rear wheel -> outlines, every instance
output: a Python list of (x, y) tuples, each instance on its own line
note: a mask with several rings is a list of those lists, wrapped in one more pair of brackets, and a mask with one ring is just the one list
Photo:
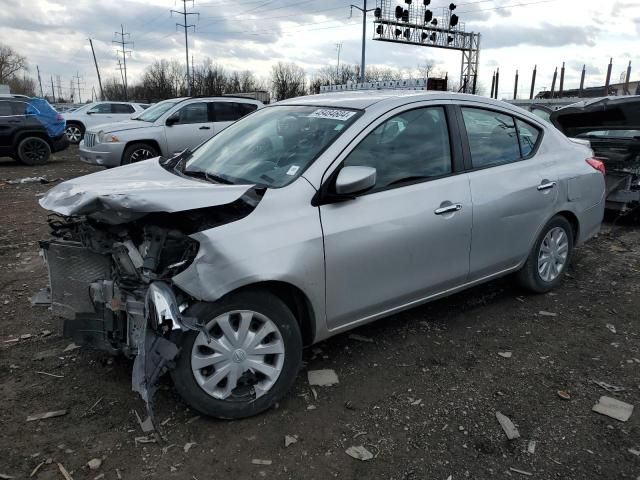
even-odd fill
[(51, 148), (47, 142), (43, 139), (38, 137), (28, 137), (21, 140), (18, 146), (18, 158), (20, 162), (26, 165), (39, 165), (44, 164), (49, 160), (51, 153)]
[(127, 147), (124, 152), (121, 164), (124, 165), (134, 163), (151, 158), (159, 156), (159, 153), (155, 147), (147, 143), (135, 143)]
[(518, 273), (518, 279), (524, 287), (538, 293), (544, 293), (554, 288), (561, 280), (568, 266), (573, 251), (574, 237), (573, 227), (564, 216), (554, 216), (547, 224), (541, 232), (524, 266)]
[(269, 408), (289, 390), (294, 382), (301, 364), (302, 350), (302, 339), (298, 324), (293, 314), (279, 298), (262, 291), (246, 291), (229, 295), (218, 302), (195, 304), (184, 315), (194, 316), (204, 321), (208, 333), (191, 331), (184, 333), (179, 341), (181, 352), (174, 369), (171, 373), (176, 389), (189, 405), (202, 414), (218, 418), (235, 419), (255, 415)]
[(73, 144), (79, 144), (82, 139), (84, 135), (84, 129), (82, 125), (74, 123), (66, 124), (65, 130), (65, 134), (69, 142)]

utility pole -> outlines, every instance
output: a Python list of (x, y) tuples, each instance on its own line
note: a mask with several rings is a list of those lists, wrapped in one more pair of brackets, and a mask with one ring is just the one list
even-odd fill
[(195, 24), (188, 24), (187, 19), (189, 15), (197, 15), (199, 19), (199, 12), (187, 12), (186, 7), (187, 2), (191, 1), (193, 7), (193, 0), (181, 0), (183, 3), (183, 11), (171, 10), (170, 9), (170, 13), (175, 13), (183, 16), (183, 24), (177, 23), (175, 27), (183, 27), (184, 30), (185, 42), (186, 74), (187, 86), (187, 95), (191, 96), (191, 80), (189, 68), (188, 36), (188, 29), (193, 27), (195, 32)]
[[(72, 78), (75, 78), (77, 82), (78, 98), (78, 103), (82, 103), (81, 97), (80, 80), (79, 72), (77, 72), (76, 76)], [(73, 79), (72, 81), (72, 87), (73, 85)]]
[(122, 64), (119, 58), (118, 59), (118, 67), (121, 74), (122, 84), (123, 82), (123, 88), (125, 92), (125, 98), (126, 100), (126, 95), (125, 78)]
[[(133, 44), (133, 42), (125, 40), (126, 37), (130, 38), (130, 34), (124, 32), (124, 28), (121, 23), (121, 32), (115, 32), (116, 39), (112, 40), (112, 43), (115, 43), (121, 45), (121, 52), (117, 52), (118, 56), (122, 52), (122, 59), (124, 71), (124, 75), (123, 80), (125, 101), (128, 100), (127, 74), (126, 67), (126, 56), (132, 52), (126, 49), (126, 45)], [(117, 40), (118, 36), (120, 37), (120, 40)]]
[(100, 99), (104, 101), (104, 94), (102, 86), (100, 73), (95, 53), (91, 37), (89, 40), (92, 51), (94, 62), (96, 69), (99, 84), (100, 94)]
[(336, 85), (339, 81), (339, 73), (340, 55), (342, 47), (342, 43), (336, 43), (337, 52), (338, 52), (337, 58), (336, 77)]
[(367, 10), (367, 0), (363, 0), (363, 8), (355, 5), (350, 5), (351, 9), (350, 19), (352, 12), (353, 8), (354, 8), (362, 12), (363, 20), (363, 25), (361, 53), (360, 79), (360, 83), (365, 83), (365, 71), (366, 65), (365, 58), (366, 36), (366, 18), (367, 12), (375, 10), (371, 9)]
[(53, 103), (56, 103), (55, 89), (54, 88), (53, 76), (51, 76), (51, 80), (52, 96)]
[(60, 75), (56, 75), (56, 82), (58, 93), (58, 101), (62, 101), (60, 100), (63, 99), (61, 83), (61, 77)]
[(38, 64), (37, 66), (36, 64), (38, 79), (40, 91), (40, 97), (44, 97), (43, 91), (41, 78), (39, 68)]

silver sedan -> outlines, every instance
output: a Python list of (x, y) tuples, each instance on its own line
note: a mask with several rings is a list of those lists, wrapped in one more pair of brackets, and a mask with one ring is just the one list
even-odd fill
[(584, 142), (570, 140), (545, 121), (517, 107), (481, 97), (435, 92), (414, 93), (382, 91), (316, 95), (283, 101), (250, 114), (192, 151), (167, 159), (153, 159), (61, 183), (40, 200), (43, 207), (65, 216), (52, 224), (55, 239), (44, 243), (49, 266), (54, 310), (66, 317), (65, 333), (79, 342), (136, 357), (133, 384), (149, 402), (158, 376), (169, 369), (178, 391), (195, 410), (214, 417), (241, 418), (266, 410), (289, 390), (301, 366), (303, 347), (371, 321), (510, 273), (531, 292), (547, 292), (561, 282), (575, 248), (599, 232), (604, 206), (604, 168)]

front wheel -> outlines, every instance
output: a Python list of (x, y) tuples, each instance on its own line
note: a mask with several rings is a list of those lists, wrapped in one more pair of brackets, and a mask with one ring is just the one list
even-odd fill
[(574, 239), (574, 234), (572, 226), (566, 218), (558, 215), (552, 218), (542, 230), (524, 266), (518, 273), (518, 281), (526, 288), (537, 293), (545, 293), (554, 288), (561, 280), (568, 266), (573, 251)]
[(262, 291), (246, 291), (229, 295), (218, 302), (196, 304), (185, 312), (186, 316), (194, 316), (204, 321), (208, 333), (192, 331), (183, 333), (179, 341), (181, 353), (171, 374), (176, 388), (187, 404), (202, 414), (223, 419), (237, 419), (255, 415), (269, 408), (285, 394), (293, 385), (302, 361), (302, 339), (298, 324), (293, 314), (279, 298)]
[(159, 154), (153, 146), (146, 143), (134, 143), (126, 148), (123, 154), (121, 164), (124, 165), (134, 163), (151, 158), (159, 156)]
[(84, 128), (79, 124), (71, 123), (66, 126), (65, 130), (65, 134), (68, 140), (72, 144), (79, 144), (82, 139), (84, 135)]

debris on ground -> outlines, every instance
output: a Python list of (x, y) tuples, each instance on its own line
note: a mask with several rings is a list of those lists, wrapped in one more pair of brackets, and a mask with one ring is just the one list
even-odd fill
[(99, 469), (102, 464), (102, 460), (98, 458), (93, 458), (87, 462), (87, 466), (88, 466), (90, 470), (95, 470)]
[(631, 448), (629, 448), (628, 451), (630, 453), (637, 456), (640, 456), (640, 450)]
[(571, 398), (569, 392), (561, 390), (558, 390), (557, 393), (560, 398), (564, 400), (570, 400)]
[(367, 337), (356, 334), (351, 334), (347, 337), (350, 339), (362, 342), (371, 343), (372, 343), (375, 341), (371, 338)]
[(617, 331), (616, 327), (612, 324), (608, 323), (607, 325), (606, 323), (606, 328), (610, 330), (612, 333), (616, 334), (617, 332)]
[(185, 444), (183, 448), (184, 453), (188, 453), (191, 448), (195, 445), (196, 445), (196, 442), (189, 442)]
[(65, 353), (67, 353), (78, 349), (81, 348), (80, 346), (75, 344), (76, 343), (71, 343), (62, 351)]
[(535, 440), (530, 440), (528, 443), (527, 448), (527, 452), (530, 454), (535, 454), (536, 447), (537, 443)]
[(74, 480), (66, 469), (61, 463), (57, 462), (57, 465), (61, 474), (62, 474), (65, 479), (66, 480)]
[(511, 420), (507, 417), (498, 411), (497, 410), (495, 414), (497, 419), (504, 431), (508, 439), (511, 440), (516, 439), (520, 437), (520, 435), (517, 429)]
[(373, 459), (373, 454), (363, 446), (351, 446), (344, 451), (353, 458), (363, 461), (367, 461)]
[(510, 471), (521, 474), (522, 475), (528, 476), (532, 476), (533, 474), (529, 472), (512, 467), (510, 467)]
[(39, 374), (53, 377), (58, 378), (64, 378), (64, 375), (62, 375), (54, 374), (42, 371), (35, 371), (35, 373)]
[(62, 178), (58, 178), (50, 179), (45, 176), (40, 176), (38, 177), (27, 177), (9, 180), (5, 180), (5, 183), (10, 184), (25, 184), (34, 183), (47, 184), (56, 182), (64, 180)]
[(498, 352), (498, 355), (504, 358), (511, 358), (512, 356), (512, 352), (508, 351), (504, 351), (506, 352)]
[(134, 410), (137, 420), (143, 433), (149, 433), (154, 431), (155, 429), (152, 418), (148, 416), (144, 421), (143, 421), (136, 410)]
[(252, 464), (257, 465), (272, 465), (272, 460), (258, 459), (252, 459), (251, 462)]
[(556, 313), (545, 311), (542, 310), (538, 312), (538, 315), (545, 317), (557, 317), (558, 314)]
[(625, 402), (606, 396), (601, 396), (597, 403), (592, 409), (593, 411), (617, 420), (625, 422), (629, 419), (633, 411), (634, 406)]
[(45, 465), (46, 461), (42, 461), (32, 470), (29, 476), (30, 478), (34, 477), (43, 465)]
[(611, 393), (615, 393), (620, 392), (625, 390), (625, 387), (618, 386), (612, 385), (602, 381), (594, 380), (593, 383), (599, 386), (607, 391)]
[(155, 443), (157, 442), (156, 438), (147, 436), (140, 436), (134, 438), (134, 442), (137, 446), (138, 442), (140, 444)]
[(334, 370), (328, 369), (324, 369), (322, 370), (312, 370), (308, 371), (308, 381), (311, 386), (329, 386), (334, 385), (339, 383), (337, 375)]
[(295, 443), (297, 443), (298, 440), (297, 439), (295, 436), (285, 435), (284, 440), (284, 444), (285, 448), (286, 448)]
[(14, 479), (15, 477), (2, 473), (0, 473), (0, 479), (7, 480)]
[(31, 415), (27, 417), (26, 421), (28, 422), (46, 419), (65, 415), (69, 412), (65, 409), (62, 410), (52, 411), (41, 413)]

